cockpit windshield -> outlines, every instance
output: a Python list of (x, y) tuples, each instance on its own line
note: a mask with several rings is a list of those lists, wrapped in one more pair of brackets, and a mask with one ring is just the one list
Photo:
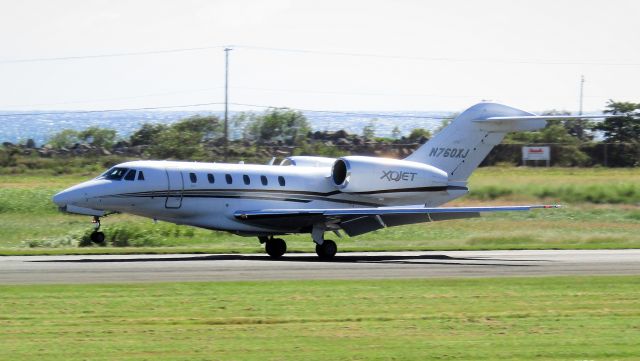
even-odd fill
[(122, 179), (129, 169), (127, 168), (126, 168), (115, 167), (110, 169), (97, 178), (99, 179), (120, 180)]

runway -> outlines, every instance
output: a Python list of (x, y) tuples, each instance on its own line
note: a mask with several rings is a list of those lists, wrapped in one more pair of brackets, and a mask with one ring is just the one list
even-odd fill
[(102, 283), (198, 281), (283, 280), (308, 279), (382, 279), (405, 278), (479, 277), (578, 275), (640, 275), (640, 250), (579, 250), (506, 251), (397, 252), (349, 253), (338, 254), (333, 261), (321, 261), (313, 254), (289, 254), (278, 260), (271, 260), (265, 255), (246, 254), (236, 255), (131, 255), (77, 256), (20, 256), (0, 257), (0, 284)]

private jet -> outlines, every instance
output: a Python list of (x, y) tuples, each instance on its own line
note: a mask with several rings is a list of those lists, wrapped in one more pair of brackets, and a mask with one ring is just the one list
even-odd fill
[(324, 236), (329, 232), (354, 236), (384, 228), (417, 223), (476, 217), (483, 212), (524, 211), (542, 208), (557, 208), (557, 205), (528, 205), (484, 207), (445, 207), (441, 205), (468, 194), (468, 178), (491, 150), (508, 132), (529, 131), (543, 128), (549, 119), (590, 118), (583, 116), (540, 116), (501, 104), (484, 102), (473, 106), (456, 117), (452, 122), (405, 159), (393, 159), (364, 156), (344, 156), (337, 159), (311, 156), (293, 156), (286, 158), (278, 165), (261, 165), (142, 160), (118, 164), (96, 178), (71, 187), (55, 195), (52, 201), (64, 212), (92, 216), (96, 227), (90, 238), (97, 243), (104, 242), (105, 235), (100, 231), (100, 218), (113, 213), (127, 213), (173, 223), (229, 232), (239, 235), (257, 237), (270, 257), (279, 258), (285, 254), (287, 247), (281, 236), (299, 233), (310, 234), (320, 259), (332, 259), (337, 251), (337, 244)]

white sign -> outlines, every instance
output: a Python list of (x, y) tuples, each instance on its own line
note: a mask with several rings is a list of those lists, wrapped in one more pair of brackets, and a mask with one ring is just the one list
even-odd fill
[(530, 161), (543, 160), (550, 161), (550, 147), (548, 146), (530, 147), (532, 146), (522, 146), (522, 153), (523, 161)]

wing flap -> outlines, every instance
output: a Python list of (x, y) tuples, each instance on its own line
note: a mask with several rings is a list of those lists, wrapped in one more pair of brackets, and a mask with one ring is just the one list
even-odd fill
[(558, 208), (558, 205), (525, 205), (523, 206), (472, 207), (387, 207), (365, 208), (325, 209), (271, 209), (247, 211), (238, 211), (234, 213), (234, 217), (239, 220), (248, 223), (265, 227), (282, 229), (291, 232), (300, 232), (308, 229), (315, 224), (322, 223), (336, 225), (341, 228), (351, 236), (358, 235), (382, 228), (416, 223), (478, 217), (483, 212), (524, 211), (541, 208)]

